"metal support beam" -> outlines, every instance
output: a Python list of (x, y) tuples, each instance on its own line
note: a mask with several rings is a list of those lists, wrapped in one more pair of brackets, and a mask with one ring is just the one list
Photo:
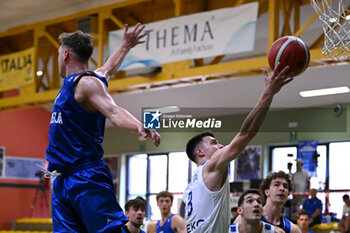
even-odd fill
[[(35, 49), (36, 57), (34, 61), (34, 68), (38, 70), (39, 59), (43, 59), (45, 77), (41, 78), (36, 77), (34, 84), (21, 87), (19, 95), (15, 97), (3, 98), (7, 95), (0, 94), (0, 110), (19, 108), (49, 104), (53, 103), (55, 97), (59, 90), (60, 81), (58, 72), (57, 55), (57, 50), (60, 46), (56, 38), (64, 30), (76, 28), (76, 23), (79, 18), (86, 17), (93, 15), (97, 18), (97, 32), (94, 32), (95, 41), (99, 55), (90, 61), (97, 67), (102, 65), (105, 58), (103, 51), (107, 43), (108, 30), (113, 30), (124, 28), (124, 22), (139, 21), (143, 23), (148, 23), (186, 14), (197, 13), (201, 11), (217, 9), (230, 6), (237, 6), (254, 0), (240, 0), (227, 3), (205, 0), (199, 1), (177, 0), (168, 1), (156, 0), (129, 0), (111, 5), (102, 7), (55, 19), (24, 26), (4, 32), (0, 32), (0, 39), (9, 37), (9, 41), (4, 41), (0, 46), (4, 46), (2, 50), (10, 52), (18, 47), (11, 43), (10, 39), (33, 32), (33, 45)], [(261, 67), (268, 67), (266, 54), (262, 54), (231, 61), (223, 62), (224, 55), (218, 56), (209, 62), (202, 58), (171, 63), (162, 65), (162, 71), (150, 77), (135, 76), (131, 77), (126, 77), (123, 71), (117, 73), (114, 79), (110, 80), (109, 87), (111, 94), (116, 94), (129, 91), (151, 89), (156, 87), (199, 82), (236, 77), (241, 77), (259, 74)], [(302, 4), (308, 4), (307, 0), (259, 0), (259, 15), (268, 12), (268, 37), (267, 42), (269, 46), (282, 35), (294, 33), (295, 36), (301, 36), (318, 16), (313, 14), (308, 21), (300, 27), (300, 8)], [(336, 62), (324, 56), (320, 47), (323, 41), (323, 36), (315, 38), (311, 50), (311, 66), (328, 65)], [(282, 32), (279, 31), (280, 12), (282, 12), (283, 26)], [(48, 86), (44, 86), (44, 78), (46, 78)], [(293, 17), (294, 28), (290, 24)], [(294, 17), (291, 16), (294, 9)]]
[(280, 0), (268, 0), (268, 4), (269, 4), (268, 8), (269, 18), (269, 29), (268, 44), (268, 48), (270, 47), (275, 40), (279, 38), (279, 6)]

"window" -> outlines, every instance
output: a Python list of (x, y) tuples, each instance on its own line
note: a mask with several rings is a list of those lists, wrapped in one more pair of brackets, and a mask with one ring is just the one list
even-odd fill
[[(283, 147), (276, 147), (272, 148), (271, 163), (271, 172), (277, 172), (281, 170), (287, 173), (292, 173), (296, 172), (297, 146), (287, 146)], [(316, 170), (309, 175), (311, 176), (310, 183), (310, 187), (315, 188), (319, 190), (325, 190), (326, 178), (327, 152), (327, 145), (318, 145), (317, 148), (317, 153), (319, 156), (317, 159), (318, 165)], [(290, 171), (289, 172), (288, 165), (289, 164)]]
[[(128, 185), (129, 195), (134, 197), (139, 196), (145, 196), (146, 184), (144, 181), (144, 177), (146, 177), (147, 171), (147, 155), (145, 154), (137, 154), (139, 155), (134, 155), (129, 157), (129, 167), (133, 168), (128, 170), (128, 176), (129, 180), (138, 185)], [(137, 172), (131, 172), (133, 171), (139, 171)]]
[[(350, 182), (346, 182), (343, 180), (350, 176), (349, 161), (348, 155), (350, 150), (350, 141), (344, 142), (335, 142), (323, 143), (317, 146), (317, 153), (320, 157), (317, 157), (317, 168), (315, 172), (311, 173), (311, 178), (310, 183), (311, 188), (315, 188), (319, 190), (317, 196), (323, 203), (323, 213), (334, 213), (338, 219), (342, 217), (342, 208), (344, 204), (342, 197), (346, 193), (350, 194)], [(297, 146), (295, 145), (290, 146), (272, 147), (270, 155), (270, 170), (274, 172), (281, 170), (289, 172), (286, 164), (290, 162), (294, 165), (292, 165), (291, 173), (295, 172), (296, 168), (295, 161), (297, 150)], [(325, 194), (329, 192), (328, 198)]]
[[(329, 144), (329, 151), (330, 155), (329, 162), (329, 187), (330, 191), (329, 198), (330, 205), (329, 206), (329, 211), (336, 214), (337, 219), (342, 217), (342, 210), (344, 203), (342, 197), (345, 193), (349, 194), (350, 188), (350, 182), (347, 182), (348, 177), (350, 177), (349, 160), (350, 142), (335, 142)], [(338, 192), (342, 190), (345, 192)], [(334, 190), (335, 192), (331, 192)]]
[[(168, 156), (166, 155), (151, 155), (153, 156), (149, 156), (148, 162), (149, 170), (149, 177), (150, 181), (148, 184), (150, 193), (157, 193), (159, 192), (167, 189), (167, 164)], [(145, 180), (142, 181), (145, 182)]]
[(144, 197), (147, 201), (148, 205), (147, 216), (150, 219), (161, 219), (160, 212), (157, 205), (156, 198), (157, 193), (166, 190), (173, 193), (174, 197), (172, 209), (172, 213), (178, 213), (178, 208), (181, 204), (182, 198), (182, 194), (186, 187), (190, 179), (190, 175), (196, 167), (196, 164), (189, 160), (185, 152), (168, 152), (170, 153), (158, 154), (139, 154), (128, 156), (127, 160), (128, 164), (127, 190), (126, 196), (127, 200), (140, 196)]
[(196, 164), (190, 161), (189, 160), (186, 154), (182, 152), (177, 152), (175, 153), (169, 153), (169, 187), (168, 191), (173, 193), (174, 192), (183, 192), (187, 186), (188, 182), (189, 174), (189, 169), (184, 169), (184, 165), (188, 166), (189, 162), (195, 166), (194, 169), (196, 168)]
[(294, 145), (294, 147), (277, 147), (272, 150), (272, 171), (274, 172), (283, 171), (287, 173), (289, 173), (288, 167), (288, 163), (292, 163), (293, 165), (291, 171), (292, 174), (296, 171), (296, 167), (295, 162), (297, 155), (297, 149)]
[(350, 189), (350, 182), (344, 182), (344, 179), (346, 179), (350, 177), (349, 160), (350, 142), (339, 142), (335, 143), (330, 143), (329, 148), (330, 152), (329, 167), (330, 176), (329, 185), (329, 189), (334, 189), (339, 190)]
[(349, 196), (349, 193), (341, 192), (330, 192), (329, 195), (329, 204), (330, 202), (329, 208), (329, 212), (332, 213), (336, 214), (335, 218), (341, 219), (342, 217), (342, 212), (344, 203), (342, 198), (344, 194), (348, 194)]

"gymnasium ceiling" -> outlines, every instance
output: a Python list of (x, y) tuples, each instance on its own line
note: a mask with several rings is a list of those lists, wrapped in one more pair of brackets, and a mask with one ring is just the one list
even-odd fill
[(82, 11), (101, 6), (119, 2), (124, 0), (0, 0), (0, 32), (10, 28), (45, 20), (52, 19), (59, 17), (76, 13)]
[[(208, 78), (198, 77), (194, 81), (179, 83), (175, 85), (164, 85), (150, 88), (146, 85), (142, 89), (130, 92), (115, 92), (114, 98), (118, 104), (126, 108), (136, 116), (141, 116), (141, 108), (147, 106), (165, 106), (176, 105), (182, 107), (214, 107), (237, 108), (254, 106), (264, 86), (261, 74), (257, 75), (253, 73), (244, 77), (222, 78), (217, 79), (214, 75)], [(294, 82), (283, 89), (273, 103), (273, 107), (308, 107), (350, 102), (350, 93), (346, 94), (322, 97), (306, 98), (300, 97), (298, 93), (302, 90), (350, 85), (350, 67), (347, 62), (343, 63), (331, 62), (325, 56), (325, 61), (309, 69), (303, 74), (295, 78)], [(38, 0), (0, 0), (0, 32), (5, 31), (10, 28), (72, 14), (93, 8), (118, 2), (126, 2), (119, 0)], [(266, 42), (268, 38), (268, 14), (261, 12), (257, 26), (255, 51), (248, 54), (241, 54), (236, 58), (252, 58), (265, 55), (267, 47)], [(320, 24), (316, 19), (301, 37), (309, 44), (313, 43), (314, 37), (322, 35), (322, 29)], [(314, 12), (307, 3), (301, 7), (301, 23), (305, 23)], [(266, 4), (267, 0), (259, 0), (260, 4)], [(185, 2), (188, 0), (172, 0), (176, 2)], [(245, 1), (237, 0), (236, 3)]]

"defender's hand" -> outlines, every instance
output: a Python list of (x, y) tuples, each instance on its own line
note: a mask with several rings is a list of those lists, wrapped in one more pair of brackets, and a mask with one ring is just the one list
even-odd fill
[(145, 138), (149, 137), (150, 138), (154, 141), (154, 144), (157, 148), (159, 146), (161, 137), (157, 131), (153, 129), (143, 129), (140, 134)]
[(141, 39), (147, 34), (145, 33), (141, 33), (145, 27), (145, 25), (140, 24), (142, 23), (137, 23), (137, 24), (131, 32), (128, 32), (129, 27), (126, 23), (125, 25), (123, 37), (122, 44), (126, 49), (130, 49), (137, 45), (145, 42), (145, 41)]

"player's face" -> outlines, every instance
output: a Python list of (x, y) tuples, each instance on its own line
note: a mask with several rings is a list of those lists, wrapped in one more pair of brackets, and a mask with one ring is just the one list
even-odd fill
[(269, 197), (271, 201), (274, 202), (281, 204), (284, 204), (287, 200), (289, 193), (289, 186), (287, 181), (283, 178), (277, 178), (273, 180), (272, 181), (270, 187), (268, 190), (265, 190), (265, 193), (268, 199)]
[(247, 220), (251, 220), (260, 221), (262, 214), (262, 199), (260, 195), (253, 193), (248, 193), (244, 198), (244, 199), (243, 203), (241, 207), (239, 207), (239, 212), (243, 219)]
[(297, 222), (298, 226), (302, 229), (307, 229), (310, 223), (308, 215), (301, 215), (297, 220)]
[(204, 154), (210, 158), (216, 151), (224, 147), (223, 146), (223, 145), (218, 142), (215, 138), (210, 136), (207, 136), (202, 139), (202, 141), (201, 148)]
[(143, 220), (145, 216), (145, 209), (139, 208), (137, 209), (133, 206), (131, 206), (129, 210), (125, 212), (126, 216), (129, 220), (130, 223), (136, 227), (140, 227), (143, 223)]
[(157, 202), (157, 204), (159, 208), (161, 213), (166, 215), (166, 214), (170, 213), (171, 208), (172, 204), (172, 202), (170, 198), (168, 197), (160, 197)]

